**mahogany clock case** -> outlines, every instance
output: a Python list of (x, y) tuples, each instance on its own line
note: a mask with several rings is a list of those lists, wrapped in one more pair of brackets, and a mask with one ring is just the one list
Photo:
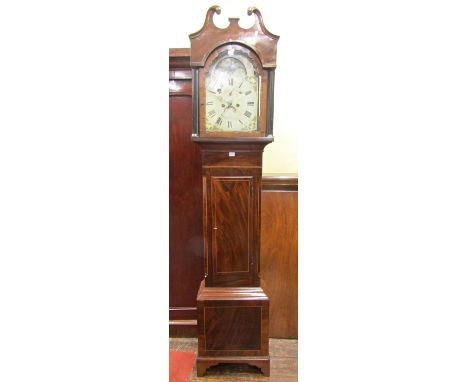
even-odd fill
[[(276, 47), (279, 37), (270, 33), (265, 27), (260, 12), (255, 7), (248, 8), (248, 15), (254, 14), (255, 24), (249, 29), (240, 28), (237, 18), (229, 18), (229, 27), (221, 29), (213, 24), (213, 14), (222, 12), (218, 6), (209, 7), (202, 30), (190, 35), (191, 50), (191, 64), (193, 75), (193, 128), (192, 139), (200, 148), (202, 161), (204, 262), (205, 279), (201, 282), (197, 298), (198, 326), (198, 341), (197, 374), (202, 377), (207, 367), (224, 362), (249, 363), (259, 367), (265, 375), (269, 375), (270, 360), (268, 347), (269, 337), (269, 299), (262, 288), (260, 276), (260, 230), (262, 157), (264, 147), (273, 141), (272, 131), (273, 111), (273, 84), (276, 61)], [(255, 130), (233, 131), (220, 129), (215, 133), (209, 132), (206, 114), (206, 81), (213, 64), (224, 54), (236, 55), (241, 62), (240, 54), (255, 70), (254, 81), (259, 81), (258, 105)], [(221, 114), (225, 119), (227, 109), (233, 107), (233, 99), (226, 101), (237, 90), (233, 86), (234, 78), (230, 78), (228, 91), (217, 89), (218, 96), (227, 104)], [(246, 92), (239, 94), (239, 105), (246, 101)], [(215, 89), (207, 89), (216, 94)], [(214, 104), (217, 99), (211, 96)]]

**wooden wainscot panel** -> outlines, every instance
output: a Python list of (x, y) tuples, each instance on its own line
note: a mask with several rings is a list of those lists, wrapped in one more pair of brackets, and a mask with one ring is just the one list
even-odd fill
[(298, 338), (297, 320), (298, 302), (297, 276), (298, 258), (297, 229), (298, 201), (298, 185), (297, 176), (264, 176), (262, 183), (261, 230), (261, 248), (260, 267), (265, 291), (270, 299), (270, 337), (277, 338)]

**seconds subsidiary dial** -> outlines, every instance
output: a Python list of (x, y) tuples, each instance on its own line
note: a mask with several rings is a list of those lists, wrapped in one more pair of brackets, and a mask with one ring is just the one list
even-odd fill
[(206, 104), (205, 110), (206, 128), (207, 132), (226, 131), (238, 132), (247, 131), (256, 131), (258, 126), (259, 94), (259, 77), (255, 70), (253, 65), (248, 56), (241, 50), (232, 47), (222, 52), (213, 63), (208, 73), (205, 84)]

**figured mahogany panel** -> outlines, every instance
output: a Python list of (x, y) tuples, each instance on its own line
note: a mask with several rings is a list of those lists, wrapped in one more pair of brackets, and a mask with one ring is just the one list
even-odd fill
[(210, 287), (221, 286), (227, 287), (242, 286), (259, 286), (258, 270), (259, 248), (258, 234), (259, 230), (260, 174), (261, 169), (255, 167), (251, 168), (203, 167), (203, 175), (206, 186), (204, 190), (205, 212), (204, 225), (207, 239), (205, 245), (206, 275), (206, 285)]
[(213, 216), (212, 239), (212, 253), (215, 273), (249, 272), (250, 244), (251, 236), (250, 231), (252, 222), (250, 217), (252, 200), (251, 194), (252, 182), (252, 177), (212, 177), (212, 206)]
[(192, 101), (191, 92), (191, 79), (189, 75), (189, 58), (187, 49), (179, 49), (170, 51), (169, 86), (169, 292), (170, 316), (172, 333), (194, 333), (194, 323), (196, 319), (196, 296), (199, 285), (204, 276), (203, 263), (203, 243), (201, 158), (198, 146), (191, 142), (192, 117), (191, 112)]
[[(245, 306), (232, 306), (226, 307), (220, 306), (218, 307), (205, 307), (205, 332), (211, 334), (206, 337), (206, 350), (260, 350), (261, 346), (261, 313), (262, 308), (258, 306), (251, 307)], [(222, 335), (215, 335), (222, 332)]]

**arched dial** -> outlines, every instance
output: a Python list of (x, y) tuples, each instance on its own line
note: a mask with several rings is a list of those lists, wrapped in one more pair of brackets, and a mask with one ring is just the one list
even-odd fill
[(206, 104), (205, 103), (206, 130), (211, 132), (222, 131), (238, 132), (247, 131), (256, 131), (258, 123), (258, 94), (259, 77), (251, 61), (243, 51), (233, 48), (229, 48), (215, 60), (211, 66), (206, 78), (205, 84)]

